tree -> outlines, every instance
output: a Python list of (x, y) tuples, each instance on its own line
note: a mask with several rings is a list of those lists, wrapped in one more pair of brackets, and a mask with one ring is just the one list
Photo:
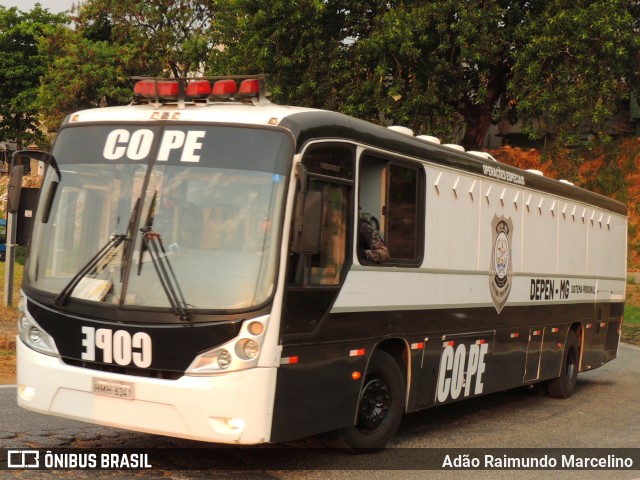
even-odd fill
[(83, 32), (60, 27), (54, 34), (42, 39), (39, 50), (50, 59), (46, 72), (43, 74), (37, 102), (43, 123), (50, 132), (55, 132), (66, 116), (72, 112), (84, 109), (107, 105), (127, 104), (132, 99), (132, 87), (130, 76), (143, 73), (143, 67), (139, 64), (135, 49), (130, 46), (116, 44), (103, 40), (95, 40), (83, 36)]
[(45, 125), (54, 131), (67, 114), (81, 109), (128, 103), (132, 97), (132, 84), (130, 77), (138, 75), (159, 76), (185, 76), (199, 71), (213, 44), (210, 22), (213, 14), (213, 0), (194, 2), (186, 0), (87, 0), (74, 9), (74, 29), (61, 28), (40, 43), (41, 52), (51, 60), (43, 78), (38, 100)]
[(552, 132), (560, 138), (573, 142), (580, 133), (587, 131), (607, 136), (606, 125), (624, 104), (628, 104), (630, 92), (640, 87), (640, 4), (634, 0), (578, 1), (556, 0), (548, 3), (544, 9), (517, 32), (520, 45), (516, 52), (513, 74), (509, 80), (509, 88), (515, 98), (518, 116), (524, 120), (528, 131), (533, 137)]
[(111, 31), (110, 41), (122, 45), (127, 45), (134, 49), (140, 63), (148, 66), (155, 72), (167, 71), (171, 75), (177, 77), (200, 71), (201, 64), (215, 44), (211, 24), (214, 14), (214, 0), (200, 0), (196, 2), (189, 0), (87, 0), (78, 7), (77, 28), (81, 31), (100, 26), (110, 25)]
[(332, 87), (335, 82), (327, 81), (330, 74), (341, 74), (339, 43), (345, 36), (342, 32), (344, 16), (337, 0), (231, 0), (222, 5), (213, 22), (213, 28), (219, 35), (221, 48), (212, 50), (207, 71), (212, 75), (268, 73), (273, 101), (306, 106), (325, 106), (332, 96)]
[[(527, 1), (513, 2), (484, 1), (476, 8), (470, 8), (467, 2), (456, 0), (407, 2), (396, 0), (382, 2), (367, 0), (341, 2), (305, 0), (297, 9), (286, 0), (275, 2), (239, 0), (233, 2), (236, 12), (229, 18), (223, 18), (226, 48), (213, 63), (213, 70), (232, 65), (248, 70), (252, 67), (270, 73), (274, 96), (287, 102), (333, 109), (375, 122), (395, 123), (411, 127), (418, 133), (436, 134), (451, 138), (458, 132), (466, 130), (465, 143), (469, 146), (479, 146), (490, 124), (493, 111), (504, 93), (511, 63), (511, 49), (515, 29), (532, 7)], [(293, 11), (291, 16), (282, 18), (285, 11)]]
[(388, 0), (382, 3), (377, 0), (228, 0), (224, 2), (177, 0), (86, 0), (76, 12), (74, 31), (61, 29), (42, 44), (43, 52), (53, 58), (41, 91), (41, 105), (46, 117), (58, 122), (65, 112), (89, 106), (122, 102), (130, 86), (126, 77), (139, 73), (181, 76), (205, 70), (211, 74), (266, 73), (274, 101), (336, 110), (375, 122), (409, 126), (417, 133), (435, 134), (449, 140), (460, 138), (466, 148), (481, 149), (490, 124), (506, 117), (512, 122), (523, 121), (530, 135), (535, 136), (553, 129), (561, 140), (587, 127), (599, 133), (637, 86), (640, 68), (639, 5), (636, 0), (589, 1), (547, 0), (482, 0), (471, 5), (467, 0)]
[(0, 6), (0, 86), (0, 133), (5, 140), (17, 141), (18, 149), (33, 142), (43, 143), (43, 136), (39, 129), (36, 101), (40, 77), (45, 71), (46, 59), (39, 53), (37, 43), (57, 26), (67, 22), (67, 16), (63, 14), (53, 14), (37, 5), (31, 12), (21, 12), (14, 7), (9, 9)]
[[(534, 119), (546, 115), (551, 104), (542, 105), (544, 91), (557, 68), (593, 70), (603, 61), (608, 67), (598, 72), (599, 81), (589, 83), (599, 102), (583, 103), (584, 98), (568, 87), (555, 98), (557, 111), (576, 113), (582, 106), (594, 107), (598, 118), (607, 118), (612, 113), (610, 95), (617, 91), (617, 99), (624, 98), (636, 81), (638, 60), (636, 0), (619, 0), (612, 2), (569, 2), (565, 0), (483, 0), (472, 5), (465, 0), (413, 1), (390, 0), (385, 2), (366, 0), (346, 2), (303, 0), (302, 4), (288, 0), (234, 0), (229, 14), (218, 17), (226, 49), (212, 58), (211, 71), (223, 71), (232, 68), (269, 73), (275, 99), (285, 102), (335, 109), (372, 121), (407, 125), (419, 133), (436, 134), (451, 139), (463, 133), (462, 144), (468, 148), (481, 148), (490, 123), (506, 117), (514, 122), (520, 118), (532, 125)], [(539, 45), (546, 46), (549, 59), (555, 46), (568, 44), (585, 53), (568, 63), (535, 61)], [(551, 20), (562, 13), (567, 18), (581, 17), (580, 11), (590, 9), (588, 20), (552, 24)], [(563, 133), (572, 116), (556, 115), (554, 127)], [(618, 45), (623, 42), (616, 55), (611, 55), (611, 45)], [(591, 37), (604, 35), (607, 40), (593, 43)], [(527, 108), (532, 96), (537, 108)]]

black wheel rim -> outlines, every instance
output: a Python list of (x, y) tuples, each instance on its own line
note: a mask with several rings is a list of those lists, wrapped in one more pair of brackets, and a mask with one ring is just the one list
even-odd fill
[(361, 432), (369, 433), (374, 431), (382, 425), (386, 419), (391, 406), (391, 394), (387, 385), (381, 380), (376, 378), (368, 381), (363, 390), (360, 402), (360, 406), (357, 427)]

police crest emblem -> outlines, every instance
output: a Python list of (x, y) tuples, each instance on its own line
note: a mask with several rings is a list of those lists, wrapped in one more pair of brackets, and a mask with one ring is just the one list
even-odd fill
[(492, 248), (490, 266), (490, 290), (492, 299), (498, 315), (506, 303), (510, 292), (512, 281), (512, 261), (511, 246), (513, 227), (513, 222), (509, 219), (495, 215), (492, 221)]

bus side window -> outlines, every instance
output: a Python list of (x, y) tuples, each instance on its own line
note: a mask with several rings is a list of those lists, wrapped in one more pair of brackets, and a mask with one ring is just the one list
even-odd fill
[(418, 227), (421, 223), (418, 218), (419, 202), (419, 172), (416, 167), (390, 163), (387, 171), (388, 175), (388, 191), (386, 207), (386, 242), (392, 259), (404, 261), (416, 261), (419, 256), (420, 237)]
[(312, 182), (311, 189), (321, 191), (323, 199), (323, 205), (320, 250), (318, 254), (312, 255), (310, 260), (309, 283), (319, 285), (336, 285), (340, 283), (342, 270), (346, 257), (348, 191), (346, 186), (342, 185), (323, 182)]
[(304, 154), (303, 162), (308, 171), (308, 190), (322, 193), (322, 214), (319, 252), (312, 254), (296, 254), (291, 266), (293, 270), (290, 274), (290, 283), (308, 286), (323, 286), (338, 285), (343, 281), (344, 269), (348, 255), (349, 227), (349, 217), (353, 179), (353, 168), (354, 148), (349, 145), (332, 145), (320, 144), (312, 147)]
[(418, 166), (407, 163), (365, 154), (361, 161), (359, 175), (359, 206), (362, 212), (372, 216), (378, 220), (381, 237), (389, 251), (389, 259), (381, 264), (417, 264), (421, 257), (421, 222), (419, 213), (421, 208), (420, 195), (423, 180)]

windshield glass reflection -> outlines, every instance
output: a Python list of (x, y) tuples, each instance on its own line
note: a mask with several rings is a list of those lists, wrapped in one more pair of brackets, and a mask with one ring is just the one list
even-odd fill
[[(46, 191), (58, 182), (48, 221), (36, 216), (27, 280), (31, 287), (64, 297), (64, 287), (69, 289), (68, 298), (112, 304), (139, 306), (209, 310), (229, 310), (249, 308), (263, 303), (274, 292), (280, 228), (273, 228), (281, 223), (290, 145), (288, 138), (280, 132), (258, 131), (262, 138), (238, 148), (233, 140), (243, 140), (249, 129), (227, 128), (223, 134), (225, 139), (212, 154), (197, 163), (174, 160), (153, 163), (153, 152), (133, 162), (126, 158), (107, 161), (97, 149), (80, 150), (84, 145), (79, 136), (92, 137), (94, 142), (109, 142), (109, 127), (86, 127), (63, 130), (57, 142), (55, 153), (60, 165), (60, 177), (52, 170), (48, 171), (41, 198), (47, 198)], [(199, 136), (206, 140), (219, 134), (215, 129), (203, 130)], [(150, 135), (162, 135), (161, 129), (147, 129)], [(113, 245), (95, 262), (105, 245)], [(109, 151), (116, 151), (120, 144), (113, 142)], [(154, 260), (150, 246), (157, 252)], [(109, 243), (115, 237), (122, 241)]]

